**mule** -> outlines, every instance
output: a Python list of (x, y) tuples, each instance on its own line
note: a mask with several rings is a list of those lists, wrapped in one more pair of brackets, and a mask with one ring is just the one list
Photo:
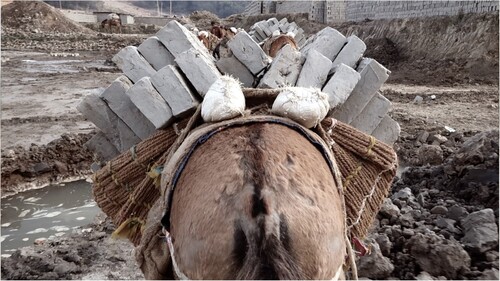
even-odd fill
[(106, 18), (108, 19), (104, 19), (101, 23), (101, 29), (109, 29), (112, 34), (113, 32), (113, 26), (120, 34), (121, 32), (121, 25), (122, 27), (121, 19), (119, 18)]
[(169, 227), (177, 265), (180, 271), (190, 279), (331, 279), (340, 275), (346, 254), (345, 229), (341, 195), (325, 155), (306, 136), (295, 129), (276, 123), (253, 123), (249, 125), (230, 127), (213, 135), (196, 149), (191, 155), (178, 179), (169, 214)]
[(221, 49), (224, 49), (223, 54), (224, 55), (222, 56), (227, 55), (228, 51), (227, 42), (233, 38), (237, 33), (238, 31), (237, 29), (233, 27), (229, 28), (225, 27), (222, 27), (223, 33), (222, 31), (223, 36), (221, 40), (219, 40), (217, 44), (215, 46), (212, 52), (212, 54), (216, 59), (220, 59), (221, 55)]
[(273, 38), (269, 38), (263, 45), (263, 49), (270, 57), (274, 58), (277, 54), (285, 45), (289, 44), (293, 49), (298, 50), (298, 46), (294, 38), (293, 37), (288, 35), (283, 34), (281, 35), (277, 35), (279, 36)]
[(219, 44), (220, 40), (218, 37), (214, 35), (209, 32), (205, 31), (200, 31), (202, 32), (198, 32), (198, 38), (203, 44), (210, 52), (213, 52), (218, 44)]

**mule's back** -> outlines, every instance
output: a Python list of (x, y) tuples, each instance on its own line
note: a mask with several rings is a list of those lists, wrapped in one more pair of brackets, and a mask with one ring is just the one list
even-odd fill
[(331, 279), (344, 261), (345, 252), (344, 233), (344, 220), (341, 202), (330, 168), (321, 152), (303, 136), (294, 130), (280, 124), (259, 123), (251, 125), (230, 128), (216, 134), (195, 150), (188, 162), (177, 184), (171, 212), (171, 233), (174, 240), (175, 257), (181, 271), (191, 279)]

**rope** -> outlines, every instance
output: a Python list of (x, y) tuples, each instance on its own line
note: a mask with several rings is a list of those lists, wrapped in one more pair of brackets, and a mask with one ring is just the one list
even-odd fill
[(163, 229), (168, 247), (174, 271), (179, 280), (189, 280), (189, 279), (185, 274), (181, 272), (179, 268), (175, 258), (174, 249), (170, 233), (164, 229)]

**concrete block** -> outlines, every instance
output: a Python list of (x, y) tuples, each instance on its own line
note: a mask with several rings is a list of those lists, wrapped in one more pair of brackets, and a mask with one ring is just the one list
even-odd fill
[(214, 60), (214, 58), (210, 55), (208, 51), (201, 41), (192, 33), (186, 28), (175, 20), (171, 21), (160, 30), (158, 31), (156, 35), (159, 39), (175, 58), (176, 58), (182, 53), (189, 49), (193, 48), (208, 58)]
[(346, 101), (360, 79), (361, 78), (359, 73), (350, 67), (344, 64), (340, 64), (337, 68), (337, 70), (333, 76), (329, 80), (323, 88), (322, 91), (329, 95), (329, 100), (330, 108), (333, 109), (342, 104)]
[(175, 64), (174, 57), (155, 35), (146, 39), (140, 46), (139, 44), (138, 50), (147, 61), (152, 65), (155, 70), (158, 70), (166, 66)]
[(231, 50), (236, 58), (241, 62), (255, 75), (262, 71), (270, 63), (270, 59), (264, 52), (260, 46), (254, 41), (250, 37), (246, 32), (242, 31), (236, 34), (232, 39), (228, 41), (228, 45)]
[(85, 143), (85, 146), (91, 151), (92, 151), (98, 155), (101, 161), (108, 161), (119, 155), (120, 153), (114, 145), (108, 140), (103, 132), (99, 131), (90, 140)]
[(298, 28), (293, 26), (289, 26), (287, 32), (286, 30), (287, 34), (289, 32), (295, 34), (298, 32)]
[(347, 43), (333, 61), (332, 69), (334, 73), (336, 67), (342, 63), (353, 68), (357, 66), (356, 65), (361, 58), (366, 49), (366, 44), (360, 39), (356, 35), (352, 35), (347, 39)]
[(302, 38), (300, 38), (297, 42), (298, 47), (301, 48), (306, 42), (306, 38), (304, 37)]
[(130, 80), (135, 83), (144, 77), (149, 77), (153, 75), (156, 71), (149, 63), (146, 59), (139, 54), (137, 47), (133, 46), (127, 46), (118, 52), (112, 59), (115, 63)]
[(125, 76), (121, 76), (114, 81), (113, 81), (109, 87), (101, 94), (101, 98), (105, 101), (114, 113), (127, 124), (130, 129), (140, 138), (143, 140), (147, 138), (155, 132), (155, 127), (140, 111), (132, 102), (126, 93), (131, 86), (133, 85), (129, 79)]
[(149, 77), (145, 77), (140, 80), (127, 91), (127, 94), (133, 102), (155, 127), (157, 129), (163, 128), (171, 124), (173, 120), (173, 117), (171, 109), (167, 103), (155, 89), (152, 84)]
[(277, 23), (281, 26), (285, 24), (289, 22), (288, 21), (286, 17), (284, 18), (283, 18)]
[(104, 100), (102, 100), (98, 94), (92, 94), (85, 97), (77, 107), (77, 110), (81, 112), (86, 118), (92, 122), (104, 133), (106, 137), (120, 153), (141, 141), (140, 138), (136, 136), (132, 130), (110, 109)]
[(267, 37), (272, 35), (272, 33), (269, 28), (269, 26), (267, 22), (264, 21), (260, 23), (259, 22), (257, 26), (263, 31), (266, 36)]
[(271, 35), (274, 31), (279, 30), (279, 26), (277, 25), (272, 25), (268, 27), (271, 33)]
[(179, 70), (174, 65), (168, 65), (158, 71), (155, 75), (151, 77), (151, 82), (158, 92), (168, 104), (172, 111), (173, 117), (183, 117), (193, 110), (199, 103), (194, 93), (191, 89), (188, 82), (185, 79)]
[(273, 61), (269, 69), (265, 74), (261, 80), (259, 84), (259, 88), (276, 88), (295, 85), (301, 70), (302, 69), (303, 59), (300, 52), (293, 50), (291, 46), (287, 44), (281, 49)]
[(270, 26), (275, 25), (279, 25), (279, 21), (275, 18), (274, 17), (269, 19), (268, 18), (267, 22), (269, 25)]
[(372, 133), (380, 123), (390, 109), (391, 103), (389, 100), (379, 93), (377, 93), (370, 101), (363, 110), (350, 124), (352, 126), (363, 132), (368, 134), (372, 134)]
[(251, 39), (255, 41), (257, 43), (261, 41), (259, 37), (258, 39), (255, 35), (251, 35)]
[(381, 86), (389, 77), (390, 71), (373, 59), (364, 58), (360, 63), (357, 69), (361, 77), (346, 102), (339, 107), (334, 109), (332, 116), (337, 119), (345, 123), (351, 123), (354, 118), (361, 113), (363, 109), (377, 92)]
[(326, 27), (308, 40), (305, 44), (301, 49), (301, 52), (305, 55), (307, 55), (308, 51), (312, 49), (315, 49), (326, 57), (333, 61), (344, 45), (347, 41), (344, 35), (334, 29), (330, 27)]
[(297, 36), (296, 34), (294, 38), (297, 43), (298, 45), (299, 43), (300, 42), (304, 43), (305, 42), (305, 38), (303, 34), (298, 34)]
[(321, 89), (325, 83), (327, 79), (328, 74), (331, 68), (332, 62), (326, 57), (315, 50), (312, 50), (307, 54), (305, 62), (302, 68), (296, 84), (296, 86), (301, 87), (312, 87)]
[(252, 87), (254, 82), (254, 77), (252, 74), (235, 56), (231, 55), (231, 56), (220, 58), (216, 63), (216, 65), (220, 71), (224, 74), (233, 76), (233, 77), (238, 79), (243, 85), (243, 87)]
[(379, 140), (385, 143), (391, 145), (395, 143), (399, 137), (401, 131), (400, 126), (397, 122), (387, 115), (384, 116), (384, 117), (376, 128), (372, 133), (373, 136)]
[(280, 25), (280, 30), (282, 33), (286, 33), (290, 25), (289, 23), (285, 23), (285, 24)]
[(301, 36), (302, 35), (303, 37), (304, 31), (302, 28), (300, 28), (297, 30), (296, 37), (299, 36)]
[(267, 36), (264, 31), (263, 31), (261, 27), (257, 26), (255, 28), (256, 35), (261, 39), (261, 41), (266, 38), (267, 38)]
[[(175, 60), (178, 65), (183, 72), (200, 95), (204, 97), (210, 86), (220, 77), (220, 73), (216, 67), (214, 61), (207, 58), (201, 54), (199, 50), (193, 49), (188, 49), (188, 50), (178, 55)], [(255, 42), (248, 37), (248, 39), (252, 41), (255, 45)]]

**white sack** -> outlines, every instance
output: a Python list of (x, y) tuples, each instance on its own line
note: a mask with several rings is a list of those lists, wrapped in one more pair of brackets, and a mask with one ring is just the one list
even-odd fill
[(290, 87), (288, 88), (284, 88), (282, 92), (278, 95), (273, 104), (272, 111), (274, 114), (289, 118), (308, 128), (314, 127), (324, 119), (329, 110), (328, 95), (315, 88), (308, 88)]
[(201, 115), (205, 122), (216, 122), (233, 118), (242, 114), (245, 109), (245, 98), (240, 85), (239, 81), (229, 76), (223, 76), (211, 85), (202, 102)]

